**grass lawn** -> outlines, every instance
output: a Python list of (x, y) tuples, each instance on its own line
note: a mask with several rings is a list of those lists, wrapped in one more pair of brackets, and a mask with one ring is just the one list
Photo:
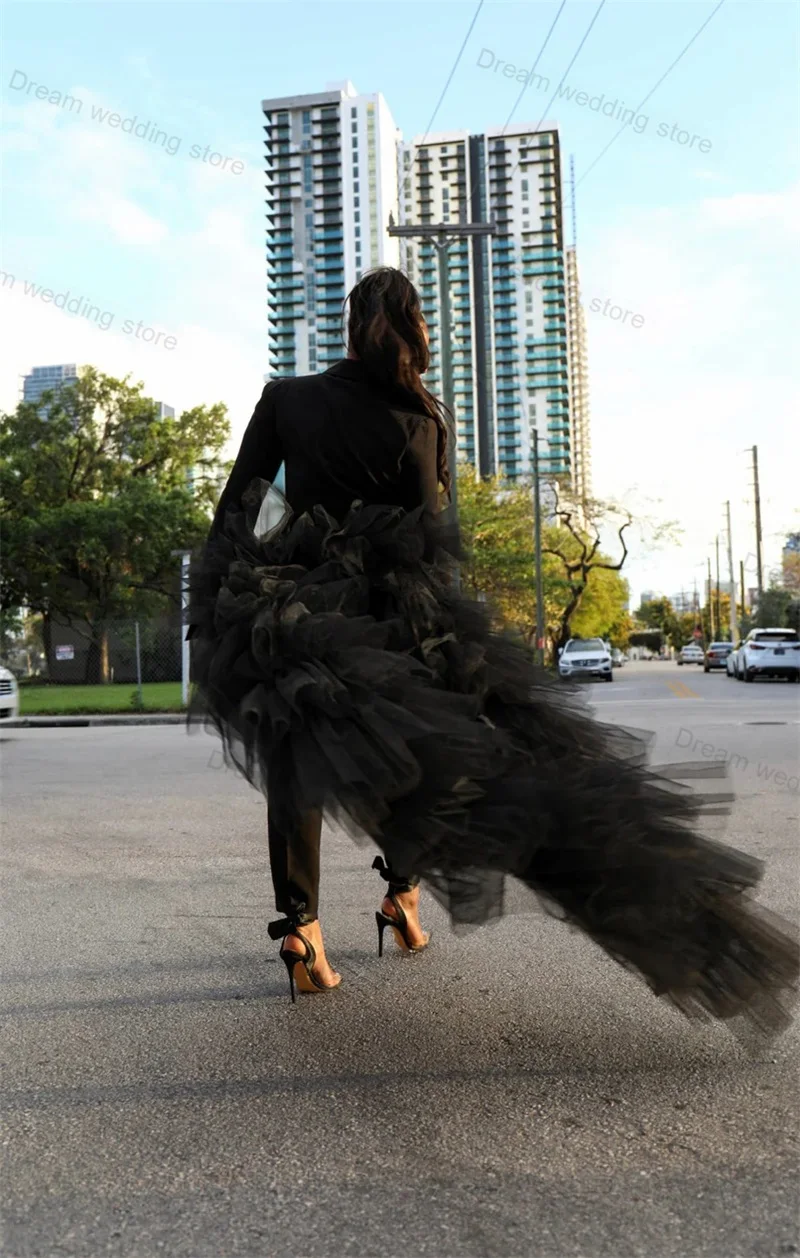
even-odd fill
[[(20, 686), (20, 715), (82, 715), (102, 713), (133, 713), (139, 710), (136, 705), (137, 688), (128, 684), (111, 684), (107, 685), (70, 685)], [(146, 683), (142, 686), (144, 710), (156, 712), (182, 711), (180, 682)]]

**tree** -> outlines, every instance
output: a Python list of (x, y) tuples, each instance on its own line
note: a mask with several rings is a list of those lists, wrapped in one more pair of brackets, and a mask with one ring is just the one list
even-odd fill
[(775, 583), (780, 585), (791, 593), (794, 598), (800, 598), (800, 550), (792, 550), (786, 549), (783, 555), (780, 581)]
[(55, 616), (89, 636), (88, 680), (108, 680), (106, 621), (113, 617), (149, 615), (167, 600), (177, 602), (175, 550), (192, 548), (203, 537), (216, 493), (220, 452), (230, 433), (224, 405), (198, 406), (176, 418), (162, 417), (157, 404), (142, 394), (143, 385), (116, 380), (89, 367), (77, 382), (56, 394), (45, 394), (40, 404), (21, 403), (13, 415), (5, 416), (0, 445), (0, 491), (4, 515), (4, 565), (0, 590), (1, 607), (24, 606), (43, 615), (45, 642), (48, 648), (51, 619)]
[(674, 608), (669, 598), (663, 596), (642, 603), (636, 613), (636, 618), (639, 623), (650, 628), (657, 628), (666, 633), (667, 627), (671, 625), (675, 618)]
[[(516, 627), (529, 643), (534, 638), (536, 622), (534, 530), (534, 511), (530, 484), (504, 481), (500, 478), (481, 479), (471, 467), (459, 468), (459, 507), (461, 531), (467, 555), (461, 571), (464, 588), (476, 596), (486, 596), (508, 623)], [(557, 516), (543, 522), (543, 549), (542, 578), (545, 621), (551, 641), (557, 638), (567, 606), (575, 620), (575, 632), (587, 636), (609, 636), (616, 625), (625, 642), (629, 626), (625, 621), (628, 587), (613, 566), (604, 566), (605, 555), (599, 550), (593, 556), (591, 581), (587, 578), (578, 599), (561, 555), (579, 556), (582, 545)]]
[[(710, 602), (702, 609), (701, 620), (705, 641), (724, 641), (730, 638), (730, 595), (721, 590), (717, 600), (716, 588), (712, 588)], [(713, 627), (712, 624), (712, 606), (713, 608)]]
[(507, 622), (518, 628), (528, 642), (534, 636), (536, 621), (534, 529), (533, 509), (530, 490), (524, 486), (508, 484), (499, 478), (481, 479), (471, 466), (459, 467), (458, 498), (460, 527), (466, 554), (461, 567), (463, 588), (475, 597), (486, 596)]
[[(594, 500), (585, 500), (579, 505), (570, 501), (563, 492), (554, 487), (555, 499), (553, 518), (555, 529), (550, 532), (542, 553), (557, 558), (566, 593), (553, 631), (553, 642), (556, 653), (564, 647), (572, 634), (572, 621), (581, 606), (593, 573), (604, 571), (617, 573), (622, 569), (628, 554), (625, 534), (633, 522), (632, 515), (626, 510), (615, 505)], [(621, 557), (614, 563), (601, 552), (601, 527), (615, 518), (618, 541), (622, 551)]]
[(755, 627), (763, 628), (776, 627), (788, 627), (788, 615), (793, 602), (793, 596), (791, 591), (777, 585), (773, 585), (761, 593), (753, 622)]

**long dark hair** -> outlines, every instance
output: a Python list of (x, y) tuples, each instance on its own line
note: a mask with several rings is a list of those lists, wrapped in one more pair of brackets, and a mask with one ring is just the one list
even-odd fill
[(368, 375), (380, 386), (396, 394), (405, 394), (410, 407), (430, 417), (438, 425), (437, 466), (439, 481), (446, 493), (449, 489), (447, 408), (425, 388), (420, 375), (429, 367), (430, 356), (424, 332), (424, 323), (419, 296), (412, 283), (399, 269), (381, 266), (366, 273), (349, 295), (348, 344), (350, 354), (361, 361)]

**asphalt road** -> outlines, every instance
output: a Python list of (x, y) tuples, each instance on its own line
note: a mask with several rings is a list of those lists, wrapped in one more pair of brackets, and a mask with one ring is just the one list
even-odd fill
[[(345, 977), (340, 991), (290, 1005), (284, 972), (264, 927), (272, 912), (262, 800), (220, 765), (213, 740), (172, 727), (5, 731), (3, 753), (5, 1171), (3, 1177), (4, 1251), (9, 1257), (334, 1258), (565, 1258), (770, 1257), (798, 1252), (796, 1026), (775, 1044), (747, 1050), (724, 1027), (688, 1024), (587, 943), (544, 915), (520, 914), (466, 937), (451, 934), (436, 904), (425, 905), (435, 942), (420, 958), (377, 957), (373, 913), (382, 893), (367, 852), (331, 831), (324, 838), (324, 922), (330, 955)], [(767, 682), (745, 687), (721, 675), (644, 662), (621, 669), (614, 684), (593, 686), (598, 711), (605, 719), (657, 730), (656, 760), (726, 757), (738, 797), (727, 837), (770, 862), (762, 899), (783, 913), (795, 912), (798, 886), (800, 687)]]

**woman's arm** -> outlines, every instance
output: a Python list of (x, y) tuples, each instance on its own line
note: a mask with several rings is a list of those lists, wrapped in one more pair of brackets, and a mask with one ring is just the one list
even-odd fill
[(438, 426), (432, 418), (423, 416), (414, 416), (409, 445), (409, 452), (418, 474), (420, 489), (420, 498), (429, 513), (438, 514), (440, 507), (440, 492), (438, 472)]
[(253, 479), (260, 478), (270, 481), (274, 479), (283, 461), (284, 453), (277, 429), (276, 408), (276, 390), (281, 385), (281, 380), (273, 380), (266, 385), (246, 430), (234, 465), (218, 503), (212, 528), (212, 532), (223, 522), (226, 511), (239, 508), (244, 493)]

